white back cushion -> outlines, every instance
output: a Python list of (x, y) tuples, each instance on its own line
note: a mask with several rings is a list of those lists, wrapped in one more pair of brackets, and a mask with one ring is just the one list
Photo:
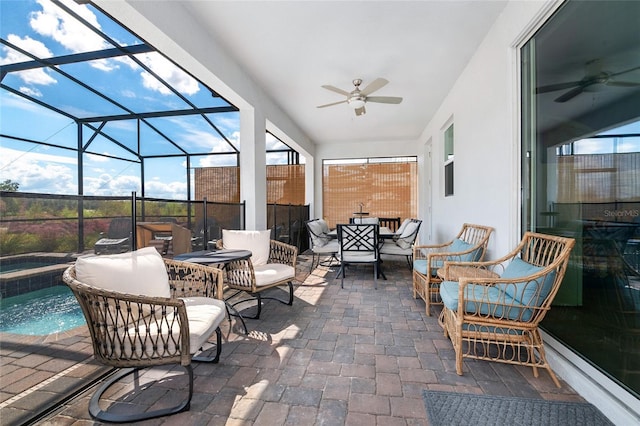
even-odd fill
[(326, 234), (330, 231), (329, 227), (327, 223), (324, 219), (321, 218), (316, 221), (320, 224), (320, 225), (322, 232), (322, 233)]
[(156, 297), (170, 297), (170, 291), (167, 272), (163, 259), (154, 247), (146, 247), (136, 251), (119, 254), (81, 257), (77, 259), (75, 266), (77, 280), (86, 284), (106, 290), (136, 295), (142, 295)]
[(239, 249), (250, 250), (252, 254), (251, 260), (254, 266), (267, 264), (270, 252), (270, 240), (271, 230), (256, 231), (236, 230), (222, 230), (223, 249)]
[(408, 224), (411, 223), (411, 218), (406, 218), (402, 223), (398, 229), (396, 230), (395, 234), (399, 236), (401, 235)]
[(375, 217), (366, 217), (362, 218), (358, 217), (359, 218), (354, 218), (354, 219), (353, 223), (358, 224), (379, 224), (379, 218)]

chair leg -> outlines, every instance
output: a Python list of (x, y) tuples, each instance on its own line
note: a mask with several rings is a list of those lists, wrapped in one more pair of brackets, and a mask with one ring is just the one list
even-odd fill
[(216, 355), (213, 357), (209, 357), (201, 355), (196, 356), (192, 357), (192, 361), (218, 363), (219, 361), (221, 350), (221, 331), (219, 327), (215, 330), (216, 334)]
[(287, 304), (287, 305), (291, 306), (293, 302), (294, 295), (294, 291), (292, 281), (287, 282), (289, 289), (289, 300)]
[[(379, 272), (379, 265), (377, 261), (375, 264), (374, 262), (374, 289), (378, 290), (377, 289), (377, 279)], [(386, 280), (386, 277), (385, 278)]]
[(413, 261), (412, 263), (413, 256), (411, 255), (407, 255), (409, 256), (406, 256), (407, 263), (410, 270), (411, 272), (413, 269)]
[[(230, 305), (236, 312), (238, 312), (235, 306), (241, 303), (247, 302), (255, 299), (257, 303), (256, 307), (258, 312), (253, 316), (243, 316), (238, 313), (241, 318), (255, 319), (259, 319), (261, 312), (263, 299), (275, 300), (281, 303), (289, 305), (293, 305), (294, 294), (294, 290), (292, 281), (288, 281), (287, 284), (289, 288), (289, 297), (286, 301), (276, 297), (262, 297), (261, 292), (251, 293), (249, 298), (240, 300)], [(241, 292), (242, 291), (235, 292), (235, 294), (225, 300), (228, 300)], [(245, 328), (246, 331), (246, 325)]]
[(102, 384), (93, 395), (89, 403), (89, 412), (92, 417), (100, 421), (116, 423), (134, 422), (149, 419), (175, 414), (189, 410), (190, 406), (190, 402), (193, 394), (193, 372), (191, 364), (183, 367), (187, 370), (189, 382), (188, 398), (175, 406), (152, 411), (133, 414), (129, 414), (110, 412), (101, 409), (99, 403), (100, 398), (110, 387), (121, 379), (132, 374), (137, 374), (139, 370), (145, 367), (129, 368), (122, 369)]
[[(244, 334), (246, 335), (248, 334), (248, 330), (245, 322), (243, 317), (235, 307), (228, 302), (229, 301), (225, 300), (225, 307), (227, 312), (228, 318), (231, 327), (231, 316), (233, 316), (240, 319), (241, 322), (244, 329)], [(240, 292), (236, 293), (237, 294)]]
[[(315, 253), (313, 253), (312, 256), (312, 263), (310, 269), (310, 273), (314, 271), (315, 269), (319, 264), (319, 255)], [(317, 263), (316, 261), (317, 259)]]

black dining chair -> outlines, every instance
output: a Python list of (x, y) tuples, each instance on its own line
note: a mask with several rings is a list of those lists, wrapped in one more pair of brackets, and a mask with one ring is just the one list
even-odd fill
[(340, 252), (341, 268), (339, 272), (341, 276), (341, 288), (344, 288), (345, 267), (350, 264), (369, 264), (373, 265), (374, 271), (374, 288), (377, 289), (377, 279), (379, 272), (379, 250), (378, 246), (379, 232), (379, 224), (337, 224), (337, 233), (340, 246)]

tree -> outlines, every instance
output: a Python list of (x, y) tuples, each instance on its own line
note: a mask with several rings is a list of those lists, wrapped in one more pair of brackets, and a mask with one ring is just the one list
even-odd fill
[(17, 191), (19, 187), (19, 183), (17, 182), (13, 182), (9, 179), (8, 179), (3, 182), (0, 182), (0, 190), (3, 191), (15, 192)]

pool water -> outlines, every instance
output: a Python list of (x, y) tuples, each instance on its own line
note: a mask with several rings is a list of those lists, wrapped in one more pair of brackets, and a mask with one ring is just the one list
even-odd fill
[(81, 308), (70, 289), (65, 286), (54, 286), (16, 296), (0, 299), (0, 332), (27, 335), (47, 335), (68, 330), (86, 324)]

